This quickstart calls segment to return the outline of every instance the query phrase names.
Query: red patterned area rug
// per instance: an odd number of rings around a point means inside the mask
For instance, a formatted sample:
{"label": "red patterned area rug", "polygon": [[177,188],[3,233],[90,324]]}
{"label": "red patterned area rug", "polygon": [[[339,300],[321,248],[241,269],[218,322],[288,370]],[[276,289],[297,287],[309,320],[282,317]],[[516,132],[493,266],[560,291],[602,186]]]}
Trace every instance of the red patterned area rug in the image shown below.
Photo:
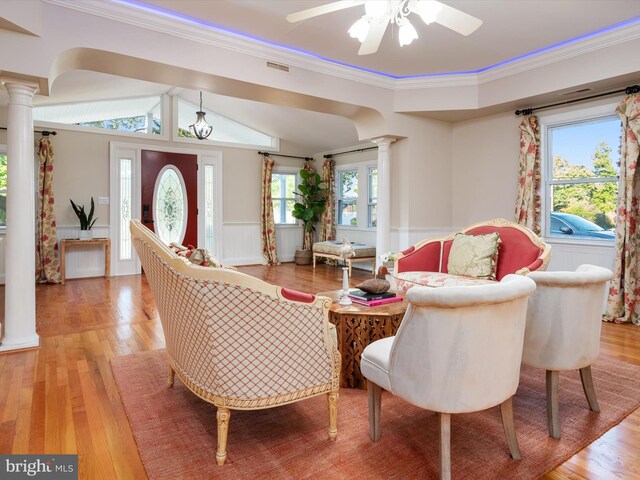
{"label": "red patterned area rug", "polygon": [[[216,408],[190,393],[177,377],[173,390],[165,386],[167,367],[165,350],[157,350],[112,358],[112,368],[143,463],[150,479],[421,479],[438,478],[438,418],[433,412],[421,410],[385,392],[382,399],[381,440],[373,444],[369,439],[366,391],[343,388],[340,392],[337,442],[327,441],[328,415],[325,395],[289,405],[265,410],[231,412],[227,463],[220,468],[216,463]],[[498,407],[480,413],[452,415],[452,473],[454,479],[536,479],[603,434],[640,405],[640,366],[602,359],[592,369],[601,414],[589,411],[577,372],[565,372],[560,375],[560,406],[562,439],[556,440],[548,437],[546,424],[544,371],[523,368],[519,390],[514,400],[515,423],[522,455],[521,462],[510,459],[504,436]]]}

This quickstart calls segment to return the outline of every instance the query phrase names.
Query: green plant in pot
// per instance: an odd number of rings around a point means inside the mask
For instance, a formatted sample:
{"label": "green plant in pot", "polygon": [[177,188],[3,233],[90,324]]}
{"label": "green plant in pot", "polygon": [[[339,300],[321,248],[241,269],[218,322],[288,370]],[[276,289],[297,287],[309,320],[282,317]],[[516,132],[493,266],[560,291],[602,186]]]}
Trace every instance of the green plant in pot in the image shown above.
{"label": "green plant in pot", "polygon": [[315,229],[315,224],[319,221],[322,214],[326,210],[327,196],[327,188],[323,187],[322,177],[318,174],[302,169],[300,173],[301,182],[298,186],[299,193],[295,192],[299,201],[295,203],[292,213],[293,217],[302,221],[304,226],[302,250],[296,250],[296,264],[302,265],[311,263],[313,236]]}
{"label": "green plant in pot", "polygon": [[98,218],[93,218],[95,207],[94,200],[91,196],[91,205],[90,210],[88,215],[86,214],[85,209],[83,205],[79,206],[70,199],[70,202],[72,206],[74,211],[80,222],[80,226],[79,239],[84,240],[88,240],[92,238],[92,234],[91,229]]}

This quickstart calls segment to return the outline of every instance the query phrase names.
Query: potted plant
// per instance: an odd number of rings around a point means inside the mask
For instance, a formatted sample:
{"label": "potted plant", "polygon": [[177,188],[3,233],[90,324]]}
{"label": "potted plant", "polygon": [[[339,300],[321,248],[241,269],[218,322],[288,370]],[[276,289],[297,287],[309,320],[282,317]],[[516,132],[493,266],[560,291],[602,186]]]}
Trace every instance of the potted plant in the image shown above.
{"label": "potted plant", "polygon": [[93,218],[95,207],[94,200],[91,196],[91,207],[88,215],[86,214],[85,209],[83,205],[79,206],[70,199],[70,201],[75,213],[78,218],[80,222],[80,226],[79,239],[84,240],[88,240],[92,238],[92,234],[91,229],[95,222],[96,222],[97,218]]}
{"label": "potted plant", "polygon": [[315,230],[315,224],[320,218],[321,214],[325,211],[327,200],[326,196],[327,188],[322,187],[322,177],[318,174],[302,169],[300,172],[301,181],[297,188],[301,193],[295,192],[300,201],[295,203],[292,213],[293,217],[302,221],[304,226],[303,233],[303,237],[302,250],[297,250],[295,256],[295,263],[299,265],[307,265],[311,263],[312,259],[312,252],[313,234]]}

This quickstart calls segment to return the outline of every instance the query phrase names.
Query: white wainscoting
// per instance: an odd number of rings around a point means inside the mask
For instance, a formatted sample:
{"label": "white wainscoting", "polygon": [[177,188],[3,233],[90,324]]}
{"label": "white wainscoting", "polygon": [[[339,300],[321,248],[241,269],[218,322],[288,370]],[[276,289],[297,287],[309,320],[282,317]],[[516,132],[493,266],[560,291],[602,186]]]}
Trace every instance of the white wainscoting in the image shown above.
{"label": "white wainscoting", "polygon": [[390,242],[392,252],[400,252],[407,249],[410,246],[423,240],[433,238],[440,238],[445,237],[453,233],[461,230],[461,228],[450,227],[430,228],[402,228],[392,227]]}
{"label": "white wainscoting", "polygon": [[571,243],[559,242],[548,239],[544,240],[551,245],[551,258],[548,270],[556,271],[563,270],[571,271],[576,269],[580,264],[590,264],[604,267],[613,270],[615,258],[615,245],[590,245]]}
{"label": "white wainscoting", "polygon": [[[613,271],[616,252],[615,245],[590,245],[552,241],[548,238],[544,240],[551,245],[551,258],[548,269],[550,271],[572,271],[582,264],[588,264],[595,265],[607,268]],[[602,314],[606,312],[609,283],[607,283],[603,299]]]}
{"label": "white wainscoting", "polygon": [[261,244],[261,232],[259,223],[239,223],[223,223],[222,254],[221,263],[231,265],[243,265],[258,264],[262,263]]}
{"label": "white wainscoting", "polygon": [[278,258],[280,262],[290,262],[294,261],[296,249],[302,246],[303,240],[303,226],[276,226],[276,245]]}
{"label": "white wainscoting", "polygon": [[[343,228],[337,227],[336,232],[336,240],[341,241],[345,238],[351,242],[361,243],[372,246],[376,245],[376,230],[370,230],[350,228]],[[371,262],[352,262],[352,268],[356,268],[368,271],[372,270]]]}
{"label": "white wainscoting", "polygon": [[337,227],[336,232],[336,240],[340,241],[342,242],[344,238],[348,239],[350,242],[363,243],[367,245],[375,246],[376,242],[376,230],[370,230],[351,228],[343,228]]}
{"label": "white wainscoting", "polygon": [[[66,279],[91,277],[104,276],[104,268],[105,264],[104,255],[104,247],[97,245],[92,245],[80,248],[67,249],[66,254],[66,266],[65,275]],[[65,239],[73,239],[78,238],[78,233],[79,227],[76,225],[59,225],[57,228],[58,241]],[[110,230],[109,226],[94,226],[92,229],[94,238],[109,238],[110,234]],[[112,247],[112,256],[113,254],[113,245]]]}

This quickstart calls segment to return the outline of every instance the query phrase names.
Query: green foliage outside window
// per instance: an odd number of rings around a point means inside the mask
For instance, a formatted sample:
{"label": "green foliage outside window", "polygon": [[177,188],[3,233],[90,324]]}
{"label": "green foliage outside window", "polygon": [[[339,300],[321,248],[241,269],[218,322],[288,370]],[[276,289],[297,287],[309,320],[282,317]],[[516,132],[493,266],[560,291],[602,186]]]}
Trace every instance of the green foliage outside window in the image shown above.
{"label": "green foliage outside window", "polygon": [[[120,131],[137,132],[142,132],[146,131],[146,116],[134,116],[136,117],[131,117],[88,122],[77,123],[81,126],[95,127],[104,129],[108,129]],[[159,121],[153,118],[152,133],[160,135],[161,131],[161,127]]]}
{"label": "green foliage outside window", "polygon": [[192,134],[190,130],[179,127],[178,130],[178,137],[187,138],[196,138],[194,134]]}
{"label": "green foliage outside window", "polygon": [[[607,230],[615,227],[615,217],[618,188],[617,182],[612,181],[608,182],[601,182],[553,185],[553,211],[575,214],[593,222]],[[611,159],[612,148],[602,141],[596,149],[593,155],[591,168],[584,165],[573,165],[560,156],[553,156],[553,179],[563,179],[616,178],[618,173]]]}

